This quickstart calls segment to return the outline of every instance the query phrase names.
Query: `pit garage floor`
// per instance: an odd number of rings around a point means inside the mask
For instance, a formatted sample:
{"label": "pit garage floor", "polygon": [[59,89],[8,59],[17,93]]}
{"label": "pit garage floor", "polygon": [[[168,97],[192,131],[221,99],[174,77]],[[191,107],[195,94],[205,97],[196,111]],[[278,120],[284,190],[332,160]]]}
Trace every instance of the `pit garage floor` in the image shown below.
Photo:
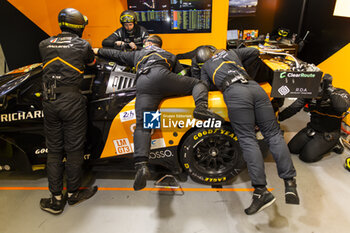
{"label": "pit garage floor", "polygon": [[[269,188],[273,188],[273,193],[277,199],[275,204],[261,212],[252,216],[246,216],[243,210],[250,204],[252,193],[244,189],[251,188],[247,171],[242,172],[231,184],[223,187],[230,190],[219,192],[209,189],[212,187],[197,184],[190,180],[180,183],[185,190],[184,194],[154,191],[134,191],[111,189],[99,190],[93,198],[74,207],[67,205],[62,215],[54,216],[39,209],[39,199],[48,196],[49,192],[45,190],[0,190],[0,233],[74,233],[78,232],[91,233],[117,232],[173,233],[245,233],[258,232],[275,233],[289,232],[314,233],[349,232],[350,222],[350,173],[343,168],[344,160],[350,152],[346,150],[342,155],[331,153],[321,161],[313,164],[307,164],[300,161],[296,155],[291,155],[298,173],[297,180],[301,202],[299,206],[284,204],[284,182],[278,178],[275,164],[270,155],[266,158],[265,163]],[[22,176],[9,173],[0,173],[0,187],[47,187],[47,179],[42,175]],[[103,188],[132,188],[133,174],[104,173],[98,172],[94,183]],[[307,113],[302,112],[290,119],[282,122],[282,127],[285,131],[285,137],[287,142],[305,125],[308,118]],[[148,182],[148,187],[153,188],[154,180]],[[232,191],[237,188],[243,188],[244,191]]]}

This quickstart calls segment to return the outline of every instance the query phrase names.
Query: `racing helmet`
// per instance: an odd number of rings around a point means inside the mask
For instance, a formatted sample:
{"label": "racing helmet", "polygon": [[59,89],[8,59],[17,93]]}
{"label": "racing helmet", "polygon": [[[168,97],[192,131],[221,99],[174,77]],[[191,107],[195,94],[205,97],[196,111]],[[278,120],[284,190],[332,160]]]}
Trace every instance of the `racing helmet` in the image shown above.
{"label": "racing helmet", "polygon": [[196,60],[199,66],[203,64],[212,57],[214,53],[212,48],[208,46],[201,46],[197,51],[196,56]]}
{"label": "racing helmet", "polygon": [[88,23],[88,18],[80,13],[79,11],[73,8],[66,8],[62,10],[61,10],[58,15],[58,19],[59,25],[62,31],[69,31],[74,33],[81,37],[85,27]]}
{"label": "racing helmet", "polygon": [[122,25],[125,23],[132,23],[136,24],[137,22],[137,17],[135,12],[131,10],[127,10],[122,12],[120,17],[120,21]]}

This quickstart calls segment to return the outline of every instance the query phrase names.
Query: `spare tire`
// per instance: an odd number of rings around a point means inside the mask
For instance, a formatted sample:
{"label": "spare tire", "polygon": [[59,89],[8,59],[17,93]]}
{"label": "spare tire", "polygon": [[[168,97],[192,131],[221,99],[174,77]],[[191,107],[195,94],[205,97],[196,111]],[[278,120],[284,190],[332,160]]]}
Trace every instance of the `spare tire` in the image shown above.
{"label": "spare tire", "polygon": [[236,137],[232,129],[227,127],[228,128],[214,129],[197,129],[187,136],[181,147],[180,154],[180,162],[193,181],[203,184],[207,184],[211,185],[216,184],[225,184],[238,174],[243,169],[247,166],[243,158],[242,153]]}

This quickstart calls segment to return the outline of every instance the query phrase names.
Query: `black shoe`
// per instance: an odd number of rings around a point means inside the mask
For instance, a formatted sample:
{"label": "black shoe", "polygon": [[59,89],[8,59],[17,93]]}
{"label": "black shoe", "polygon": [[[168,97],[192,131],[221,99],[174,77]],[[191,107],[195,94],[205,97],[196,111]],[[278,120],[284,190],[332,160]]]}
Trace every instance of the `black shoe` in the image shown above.
{"label": "black shoe", "polygon": [[344,147],[341,143],[339,138],[338,141],[336,145],[332,148],[332,151],[338,154],[342,154],[344,150]]}
{"label": "black shoe", "polygon": [[141,190],[141,189],[145,188],[148,177],[149,179],[150,174],[149,169],[147,165],[147,162],[138,162],[140,163],[135,163],[135,168],[137,172],[136,171],[135,179],[133,187],[135,191]]}
{"label": "black shoe", "polygon": [[93,186],[86,189],[81,189],[75,192],[69,197],[68,198],[68,204],[71,205],[75,205],[81,203],[81,202],[86,200],[90,198],[97,192],[98,188],[97,186]]}
{"label": "black shoe", "polygon": [[52,197],[48,198],[42,198],[40,201],[40,208],[45,211],[49,212],[49,213],[57,215],[62,213],[64,209],[66,202],[66,201],[62,194],[61,196],[61,200],[57,200],[52,194]]}
{"label": "black shoe", "polygon": [[207,104],[202,103],[197,105],[193,112],[193,117],[200,120],[204,120],[213,119],[221,121],[222,124],[225,123],[225,119],[223,118],[219,115],[209,110]]}
{"label": "black shoe", "polygon": [[276,199],[273,195],[273,194],[269,192],[266,188],[262,189],[256,188],[253,194],[253,200],[250,206],[246,209],[245,208],[245,212],[247,215],[251,215],[256,213],[268,207],[274,203]]}
{"label": "black shoe", "polygon": [[297,188],[296,181],[293,177],[293,179],[284,180],[285,184],[285,200],[287,204],[292,204],[299,205],[300,202],[299,197],[297,192]]}

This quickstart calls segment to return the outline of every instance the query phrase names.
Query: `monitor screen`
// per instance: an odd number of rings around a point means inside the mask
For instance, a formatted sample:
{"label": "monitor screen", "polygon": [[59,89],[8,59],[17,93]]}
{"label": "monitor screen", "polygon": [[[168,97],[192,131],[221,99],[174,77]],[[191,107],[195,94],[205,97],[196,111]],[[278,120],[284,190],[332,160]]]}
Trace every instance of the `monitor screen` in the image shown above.
{"label": "monitor screen", "polygon": [[227,40],[237,40],[239,37],[239,31],[237,30],[228,30],[227,33]]}
{"label": "monitor screen", "polygon": [[350,17],[350,1],[348,0],[337,0],[335,6],[335,7],[333,15],[335,16],[346,17]]}
{"label": "monitor screen", "polygon": [[258,30],[243,30],[243,39],[245,40],[256,39],[258,36]]}
{"label": "monitor screen", "polygon": [[156,33],[190,33],[211,32],[212,2],[212,0],[128,0],[128,9],[136,12],[138,20],[138,24],[144,26],[151,34]]}
{"label": "monitor screen", "polygon": [[255,15],[257,6],[258,0],[229,0],[229,17],[234,17],[249,16],[253,16]]}

